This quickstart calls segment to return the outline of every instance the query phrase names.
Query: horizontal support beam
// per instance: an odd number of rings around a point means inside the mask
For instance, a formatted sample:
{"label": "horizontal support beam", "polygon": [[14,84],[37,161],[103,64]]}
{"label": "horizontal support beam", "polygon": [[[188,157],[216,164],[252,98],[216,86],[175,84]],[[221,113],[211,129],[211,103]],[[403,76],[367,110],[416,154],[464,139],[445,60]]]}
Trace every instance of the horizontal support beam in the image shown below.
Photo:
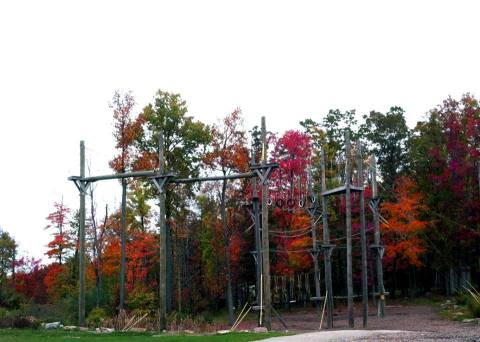
{"label": "horizontal support beam", "polygon": [[119,179],[130,178],[146,178],[154,176],[159,173],[155,171],[150,170],[148,171],[136,171],[132,172],[120,173],[108,175],[95,176],[87,177],[82,178],[78,176],[72,176],[67,179],[73,181],[76,180],[80,180],[88,182],[93,182],[105,180]]}
{"label": "horizontal support beam", "polygon": [[[330,190],[325,191],[320,194],[323,196],[328,196],[341,194],[346,193],[346,186],[339,186],[341,187],[337,187]],[[364,190],[364,188],[362,187],[355,186],[351,185],[350,187],[350,191],[353,192],[360,192]]]}
{"label": "horizontal support beam", "polygon": [[[158,176],[159,177],[167,175],[161,175],[156,171],[149,170],[151,171],[138,171],[106,175],[86,177],[82,178],[78,176],[72,176],[67,179],[73,181],[95,182],[105,180],[119,179],[130,178],[146,178]],[[168,181],[170,183],[180,184],[181,183],[189,183],[209,181],[215,181],[246,178],[251,178],[256,176],[256,173],[252,172],[235,174],[223,176],[202,177],[190,178],[173,178]]]}
{"label": "horizontal support beam", "polygon": [[248,172],[250,173],[231,174],[233,175],[219,176],[205,177],[189,178],[177,179],[173,178],[173,179],[168,182],[170,183],[191,183],[198,182],[211,181],[228,180],[233,179],[250,178],[254,177],[257,175],[253,172]]}

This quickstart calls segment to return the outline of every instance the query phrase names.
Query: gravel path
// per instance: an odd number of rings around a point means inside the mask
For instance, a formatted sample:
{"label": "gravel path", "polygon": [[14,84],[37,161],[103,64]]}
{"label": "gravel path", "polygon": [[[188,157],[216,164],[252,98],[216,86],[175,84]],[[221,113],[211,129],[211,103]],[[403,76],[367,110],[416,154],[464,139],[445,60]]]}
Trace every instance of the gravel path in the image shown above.
{"label": "gravel path", "polygon": [[372,339],[376,341],[379,341],[383,339],[388,339],[392,336],[396,336],[404,333],[404,332],[393,330],[339,330],[333,331],[314,332],[282,337],[270,338],[261,341],[270,342],[286,342],[307,341],[311,342],[330,341],[350,341],[367,340]]}
{"label": "gravel path", "polygon": [[[403,305],[387,305],[385,318],[381,319],[376,316],[376,307],[370,307],[368,329],[362,329],[361,308],[360,304],[354,308],[356,315],[355,322],[355,330],[349,329],[345,307],[338,309],[334,312],[334,330],[318,331],[320,318],[314,309],[297,309],[281,314],[286,323],[290,332],[299,333],[309,333],[305,335],[299,335],[283,340],[285,337],[270,339],[270,341],[307,341],[311,342],[318,341],[447,341],[475,341],[480,342],[480,325],[476,323],[460,323],[441,318],[438,314],[438,309],[433,307],[420,305],[409,306]],[[239,329],[253,329],[256,321],[248,321],[240,325]],[[275,317],[272,317],[272,328],[276,330],[283,330],[283,327]]]}

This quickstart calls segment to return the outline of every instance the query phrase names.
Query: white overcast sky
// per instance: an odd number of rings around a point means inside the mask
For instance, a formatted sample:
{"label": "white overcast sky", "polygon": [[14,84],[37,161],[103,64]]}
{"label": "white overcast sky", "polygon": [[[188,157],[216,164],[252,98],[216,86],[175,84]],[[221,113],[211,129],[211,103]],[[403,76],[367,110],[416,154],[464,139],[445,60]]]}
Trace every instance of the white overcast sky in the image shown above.
{"label": "white overcast sky", "polygon": [[[185,1],[12,1],[0,1],[0,227],[9,232],[18,240],[21,252],[41,258],[50,239],[45,218],[61,198],[72,208],[78,207],[78,193],[67,177],[79,173],[79,140],[85,139],[93,174],[110,173],[107,163],[113,152],[112,117],[108,104],[115,89],[132,90],[141,108],[152,99],[157,89],[180,93],[187,102],[190,114],[207,123],[212,123],[238,106],[244,111],[247,129],[259,123],[260,115],[266,115],[268,129],[279,132],[298,127],[299,120],[309,117],[320,121],[330,108],[354,109],[363,114],[373,109],[385,112],[391,105],[401,105],[406,111],[408,124],[412,127],[428,111],[448,96],[458,97],[466,91],[480,96],[479,1],[473,1]],[[121,193],[117,182],[99,184],[99,206],[106,201],[118,201]]]}

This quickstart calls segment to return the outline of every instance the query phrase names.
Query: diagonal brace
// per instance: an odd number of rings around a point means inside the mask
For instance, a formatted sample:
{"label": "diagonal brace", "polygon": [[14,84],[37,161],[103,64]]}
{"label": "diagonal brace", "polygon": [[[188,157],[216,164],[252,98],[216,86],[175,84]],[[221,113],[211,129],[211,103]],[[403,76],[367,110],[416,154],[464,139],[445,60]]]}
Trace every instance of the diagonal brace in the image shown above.
{"label": "diagonal brace", "polygon": [[378,197],[374,197],[370,199],[369,204],[370,209],[371,207],[372,212],[376,210],[378,210],[378,206],[380,202],[380,198]]}
{"label": "diagonal brace", "polygon": [[370,244],[370,248],[375,250],[378,254],[380,257],[380,259],[382,259],[384,255],[385,249],[386,248],[382,245],[376,245],[372,244],[371,246]]}
{"label": "diagonal brace", "polygon": [[72,180],[80,193],[81,194],[86,194],[86,193],[88,189],[91,184],[91,182],[82,180],[81,178],[76,179],[78,178],[73,179],[72,177],[71,181]]}
{"label": "diagonal brace", "polygon": [[279,167],[279,165],[275,163],[268,163],[270,164],[260,165],[261,166],[256,165],[252,165],[251,168],[258,176],[260,179],[262,185],[268,185],[268,180],[270,176],[274,169]]}
{"label": "diagonal brace", "polygon": [[170,173],[169,174],[159,175],[157,175],[150,177],[149,178],[157,189],[160,194],[164,193],[165,191],[166,184],[168,183],[169,179],[174,177],[174,175]]}
{"label": "diagonal brace", "polygon": [[315,205],[314,206],[307,208],[309,215],[313,217],[319,215],[321,218],[322,214],[321,211],[319,207],[320,206]]}
{"label": "diagonal brace", "polygon": [[331,257],[333,250],[336,246],[332,244],[322,244],[321,247],[324,251],[324,254],[329,257]]}

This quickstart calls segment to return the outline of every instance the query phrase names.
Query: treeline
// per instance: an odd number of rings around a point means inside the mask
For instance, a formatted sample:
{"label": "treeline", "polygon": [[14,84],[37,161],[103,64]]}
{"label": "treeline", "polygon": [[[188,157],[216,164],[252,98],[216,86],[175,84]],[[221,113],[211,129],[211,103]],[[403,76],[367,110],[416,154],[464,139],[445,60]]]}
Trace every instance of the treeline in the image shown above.
{"label": "treeline", "polygon": [[[203,124],[188,114],[186,102],[177,94],[158,91],[153,102],[146,105],[137,116],[134,112],[135,100],[131,94],[115,93],[111,103],[113,114],[116,155],[112,156],[110,166],[114,172],[156,169],[158,165],[158,133],[162,130],[165,137],[166,170],[182,178],[211,174],[229,174],[248,171],[250,163],[258,162],[263,152],[280,165],[270,179],[271,268],[274,303],[308,299],[310,286],[313,295],[312,229],[305,203],[315,201],[320,190],[320,163],[321,147],[325,152],[327,186],[332,188],[344,182],[346,158],[355,158],[344,154],[344,131],[349,130],[354,142],[361,141],[364,149],[363,162],[366,204],[371,198],[372,155],[378,167],[382,240],[385,245],[384,266],[385,285],[391,296],[413,296],[428,293],[452,294],[466,280],[478,284],[480,257],[479,249],[480,215],[480,110],[477,100],[468,93],[458,100],[449,98],[433,109],[412,130],[407,127],[402,107],[392,107],[385,113],[373,111],[359,118],[355,111],[330,110],[322,120],[304,119],[297,130],[268,134],[269,152],[261,150],[259,127],[244,129],[241,109],[236,109],[214,125]],[[251,214],[252,184],[250,179],[224,182],[169,184],[167,188],[168,254],[168,311],[191,314],[217,311],[228,306],[231,321],[234,307],[252,297],[252,286],[255,282],[254,232]],[[15,256],[16,244],[4,231],[0,238],[0,306],[16,310],[27,302],[31,310],[72,322],[76,322],[78,287],[78,213],[56,202],[53,211],[47,218],[52,236],[46,254],[53,261],[47,264]],[[156,189],[146,180],[129,179],[127,185],[125,306],[127,310],[156,313],[158,300],[159,260]],[[87,208],[87,311],[112,315],[118,310],[121,243],[121,224],[120,205],[113,208],[97,206],[94,186],[89,189]],[[332,242],[337,246],[333,255],[334,292],[345,294],[345,199],[339,197],[329,202],[328,211]],[[360,267],[358,203],[352,196],[354,245],[355,287],[360,290]],[[367,206],[367,231],[369,243],[373,243],[372,216]],[[369,254],[369,283],[375,291],[373,256]],[[322,219],[315,221],[316,237],[322,237]]]}

